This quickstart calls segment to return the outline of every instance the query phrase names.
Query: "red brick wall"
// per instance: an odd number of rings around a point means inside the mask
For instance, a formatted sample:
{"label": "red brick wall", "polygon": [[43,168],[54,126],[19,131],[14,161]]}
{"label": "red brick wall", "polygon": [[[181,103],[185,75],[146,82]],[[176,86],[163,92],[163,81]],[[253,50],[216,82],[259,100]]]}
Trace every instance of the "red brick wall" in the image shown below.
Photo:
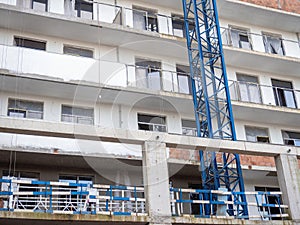
{"label": "red brick wall", "polygon": [[262,166],[271,167],[275,167],[275,162],[274,157],[257,156],[241,155],[240,154],[241,163],[242,165],[247,166],[251,169],[251,166]]}
{"label": "red brick wall", "polygon": [[259,5],[273,8],[278,9],[284,10],[285,11],[292,12],[300,14],[300,0],[239,0],[241,1],[255,4]]}
{"label": "red brick wall", "polygon": [[[274,157],[258,156],[244,155],[240,155],[241,164],[248,167],[250,170],[252,166],[272,167],[275,167],[275,162]],[[195,161],[199,162],[199,151],[195,150],[180,149],[170,148],[169,155],[170,158],[175,159],[179,159],[189,161],[187,160]],[[217,154],[217,161],[221,161],[221,154]],[[299,168],[300,170],[300,160],[298,160]]]}

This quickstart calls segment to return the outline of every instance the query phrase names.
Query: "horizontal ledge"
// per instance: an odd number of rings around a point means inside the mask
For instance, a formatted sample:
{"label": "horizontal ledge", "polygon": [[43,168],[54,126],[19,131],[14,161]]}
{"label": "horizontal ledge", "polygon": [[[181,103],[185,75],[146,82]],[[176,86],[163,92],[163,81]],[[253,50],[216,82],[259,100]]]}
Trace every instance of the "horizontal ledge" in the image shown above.
{"label": "horizontal ledge", "polygon": [[280,154],[286,154],[297,155],[300,159],[300,152],[298,147],[291,146],[257,143],[238,141],[222,140],[203,138],[156,132],[136,130],[128,130],[116,128],[108,128],[76,124],[71,124],[55,122],[42,121],[27,119],[23,119],[4,117],[0,117],[0,132],[29,135],[51,137],[65,138],[89,140],[106,142],[110,142],[131,144],[142,145],[146,142],[159,142],[166,143],[166,147],[187,149],[194,150],[203,150],[221,152],[261,156],[276,156]]}

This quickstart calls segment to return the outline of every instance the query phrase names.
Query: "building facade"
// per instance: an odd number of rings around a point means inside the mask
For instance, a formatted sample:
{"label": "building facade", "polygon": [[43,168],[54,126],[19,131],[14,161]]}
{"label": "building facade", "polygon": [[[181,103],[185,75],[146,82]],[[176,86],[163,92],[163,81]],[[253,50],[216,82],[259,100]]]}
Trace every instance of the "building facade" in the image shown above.
{"label": "building facade", "polygon": [[[192,96],[181,0],[103,0],[95,1],[73,0],[0,0],[0,156],[1,193],[0,210],[0,224],[62,224],[68,222],[76,224],[255,224],[300,224],[300,177],[299,173],[300,141],[300,3],[295,1],[257,1],[217,0],[220,17],[222,37],[238,141],[216,140],[197,138]],[[240,205],[234,200],[237,195],[221,189],[219,193],[203,192],[199,162],[199,150],[236,153],[240,154],[250,217],[245,218],[231,216],[225,209],[230,204],[236,211]],[[211,208],[211,215],[206,218],[202,215],[209,203]]]}

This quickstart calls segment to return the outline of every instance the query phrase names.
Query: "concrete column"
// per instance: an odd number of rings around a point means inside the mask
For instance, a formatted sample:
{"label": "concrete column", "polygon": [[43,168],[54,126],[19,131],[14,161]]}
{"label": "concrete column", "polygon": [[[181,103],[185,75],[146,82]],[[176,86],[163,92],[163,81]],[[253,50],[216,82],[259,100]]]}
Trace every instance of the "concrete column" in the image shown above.
{"label": "concrete column", "polygon": [[291,218],[295,224],[300,224],[300,172],[298,166],[298,161],[295,155],[282,154],[276,157],[275,157],[277,172],[278,179],[281,191],[283,192],[283,202],[289,206],[289,210],[288,211]]}
{"label": "concrete column", "polygon": [[146,207],[149,214],[150,220],[152,225],[164,225],[171,224],[171,211],[170,202],[169,179],[166,149],[166,144],[157,142],[145,142],[143,150],[143,177],[145,189],[146,203]]}

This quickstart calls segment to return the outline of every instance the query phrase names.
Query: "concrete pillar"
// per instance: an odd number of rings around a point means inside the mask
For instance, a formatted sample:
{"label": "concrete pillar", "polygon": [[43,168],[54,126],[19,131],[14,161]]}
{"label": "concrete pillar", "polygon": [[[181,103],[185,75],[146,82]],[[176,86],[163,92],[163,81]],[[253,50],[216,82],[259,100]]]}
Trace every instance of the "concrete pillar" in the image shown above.
{"label": "concrete pillar", "polygon": [[283,194],[283,202],[289,206],[289,210],[288,211],[291,218],[295,224],[300,224],[300,172],[298,166],[298,161],[295,155],[282,154],[276,157],[275,157],[277,172],[278,179],[280,188]]}
{"label": "concrete pillar", "polygon": [[145,189],[146,205],[147,210],[149,214],[150,220],[152,225],[166,225],[171,224],[171,211],[170,202],[169,179],[166,149],[166,144],[157,142],[145,142],[143,150],[143,177]]}

